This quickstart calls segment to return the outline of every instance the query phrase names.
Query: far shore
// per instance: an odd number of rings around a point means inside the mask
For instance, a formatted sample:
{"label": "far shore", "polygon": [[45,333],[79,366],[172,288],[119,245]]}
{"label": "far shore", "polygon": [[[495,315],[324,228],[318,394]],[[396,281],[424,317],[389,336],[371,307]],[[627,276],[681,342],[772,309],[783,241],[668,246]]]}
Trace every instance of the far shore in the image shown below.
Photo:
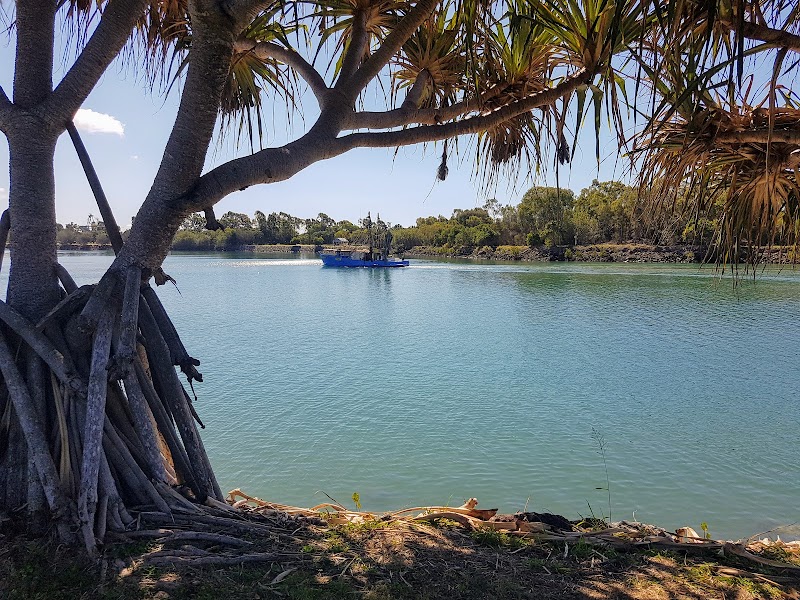
{"label": "far shore", "polygon": [[[710,262],[714,263],[716,259],[707,246],[687,245],[654,245],[631,242],[623,244],[608,243],[576,246],[500,246],[493,248],[486,246],[477,249],[427,246],[417,246],[402,253],[405,258],[458,258],[484,260],[534,262],[564,262],[665,263],[685,264]],[[307,244],[273,244],[269,245],[243,245],[230,248],[198,249],[181,249],[180,252],[235,252],[305,254],[317,253],[324,246]],[[798,261],[792,249],[777,247],[765,251],[768,264],[791,264]],[[82,244],[60,245],[59,251],[111,251],[110,244]]]}

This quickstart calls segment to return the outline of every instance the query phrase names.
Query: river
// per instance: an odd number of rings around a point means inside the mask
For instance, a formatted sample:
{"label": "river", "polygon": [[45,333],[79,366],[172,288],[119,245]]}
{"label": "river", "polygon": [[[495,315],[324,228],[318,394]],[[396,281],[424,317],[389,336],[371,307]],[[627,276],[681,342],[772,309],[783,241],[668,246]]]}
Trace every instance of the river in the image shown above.
{"label": "river", "polygon": [[[707,522],[712,537],[737,538],[800,520],[798,441],[798,358],[800,354],[800,273],[788,269],[767,271],[734,287],[710,267],[662,265],[563,263],[533,264],[414,260],[407,270],[327,269],[312,257],[241,254],[172,254],[164,268],[178,283],[158,290],[190,353],[201,360],[205,382],[196,385],[198,411],[208,428],[202,433],[221,484],[278,502],[308,506],[333,498],[347,506],[357,491],[364,509],[378,511],[424,504],[458,505],[473,495],[484,509],[552,511],[572,518],[591,515],[650,522],[670,528]],[[111,259],[107,254],[64,253],[60,259],[80,284],[96,281]]]}

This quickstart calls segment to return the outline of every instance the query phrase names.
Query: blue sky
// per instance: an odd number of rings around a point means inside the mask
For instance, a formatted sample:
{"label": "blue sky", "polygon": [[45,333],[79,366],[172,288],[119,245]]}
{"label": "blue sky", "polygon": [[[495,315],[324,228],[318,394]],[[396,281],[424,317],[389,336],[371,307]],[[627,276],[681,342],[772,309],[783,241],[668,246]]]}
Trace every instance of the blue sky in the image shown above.
{"label": "blue sky", "polygon": [[[446,182],[435,182],[441,147],[410,147],[398,150],[362,149],[313,165],[286,182],[257,186],[224,198],[216,207],[218,217],[228,210],[245,213],[283,211],[305,218],[324,212],[337,220],[347,219],[355,222],[369,211],[390,222],[411,225],[418,216],[450,215],[454,208],[469,208],[482,205],[488,197],[495,197],[503,204],[518,203],[524,191],[532,185],[555,185],[555,173],[535,181],[522,172],[515,180],[502,179],[488,193],[473,176],[474,155],[465,137],[458,144],[467,149],[459,159],[451,158]],[[98,114],[85,113],[79,128],[120,225],[127,228],[151,185],[175,116],[179,96],[176,88],[167,98],[149,91],[132,70],[113,63],[83,107]],[[60,223],[85,223],[89,214],[99,214],[68,136],[63,135],[58,145],[56,159],[57,217]],[[617,147],[611,135],[604,134],[601,146],[602,163],[598,174],[592,131],[585,131],[571,168],[562,168],[560,184],[577,192],[595,179],[624,179],[624,164],[616,164]],[[14,58],[14,40],[12,36],[0,45],[0,84],[11,96]],[[282,105],[275,108],[277,128],[271,146],[297,136],[307,124],[295,117],[293,126],[287,125]],[[229,140],[214,144],[205,163],[207,169],[248,151],[249,146],[236,149]],[[0,206],[7,207],[8,181],[8,151],[6,143],[0,144],[0,161],[7,166],[0,172]],[[54,77],[56,83],[64,73],[64,62],[58,59]],[[313,97],[306,94],[305,103],[312,115],[316,109]],[[267,122],[274,113],[267,107]]]}

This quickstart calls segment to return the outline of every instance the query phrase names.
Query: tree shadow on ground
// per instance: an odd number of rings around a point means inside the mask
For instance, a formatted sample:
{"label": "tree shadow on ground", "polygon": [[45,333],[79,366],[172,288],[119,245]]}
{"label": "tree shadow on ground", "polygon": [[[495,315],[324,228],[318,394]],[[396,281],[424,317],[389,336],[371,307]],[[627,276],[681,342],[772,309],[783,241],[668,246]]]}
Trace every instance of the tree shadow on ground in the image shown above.
{"label": "tree shadow on ground", "polygon": [[[639,551],[624,554],[578,542],[569,546],[521,539],[491,531],[468,531],[451,526],[393,525],[377,523],[333,527],[309,526],[300,528],[276,527],[270,534],[241,537],[251,543],[243,551],[208,542],[172,543],[161,539],[107,544],[100,566],[75,555],[74,551],[21,541],[0,547],[0,600],[38,599],[203,599],[235,598],[308,600],[461,599],[571,599],[672,600],[799,598],[800,582],[775,586],[762,579],[720,575],[726,568],[715,555],[692,556],[675,553]],[[252,563],[196,567],[197,558],[227,559],[250,556]],[[177,565],[152,566],[153,559],[170,555],[181,559]]]}

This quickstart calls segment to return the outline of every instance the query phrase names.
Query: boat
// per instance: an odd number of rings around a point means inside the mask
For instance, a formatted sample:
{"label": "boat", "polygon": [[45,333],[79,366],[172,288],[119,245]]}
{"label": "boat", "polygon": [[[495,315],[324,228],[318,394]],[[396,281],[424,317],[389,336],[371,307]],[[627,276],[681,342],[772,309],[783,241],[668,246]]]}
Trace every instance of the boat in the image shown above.
{"label": "boat", "polygon": [[[343,246],[323,249],[319,254],[324,266],[354,268],[364,267],[371,268],[404,267],[409,266],[409,261],[401,258],[390,258],[392,236],[391,231],[378,215],[377,222],[373,224],[369,212],[367,216],[362,222],[362,226],[367,230],[368,245],[363,247]],[[380,246],[378,251],[375,247],[377,242]]]}
{"label": "boat", "polygon": [[320,254],[324,266],[333,267],[405,267],[409,265],[409,260],[395,259],[389,257],[385,257],[379,253],[378,255],[368,249],[335,248],[323,250]]}

